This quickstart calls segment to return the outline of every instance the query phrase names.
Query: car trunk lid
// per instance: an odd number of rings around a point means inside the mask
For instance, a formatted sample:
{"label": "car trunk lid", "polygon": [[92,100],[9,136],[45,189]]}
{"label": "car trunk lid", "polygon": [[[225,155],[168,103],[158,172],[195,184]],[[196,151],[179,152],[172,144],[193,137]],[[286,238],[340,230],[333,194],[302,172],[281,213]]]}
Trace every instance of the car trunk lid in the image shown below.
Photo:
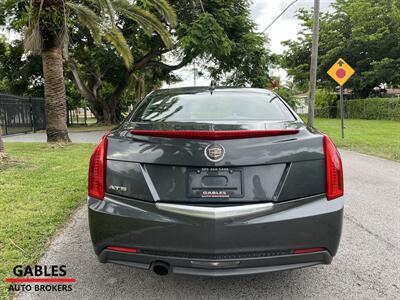
{"label": "car trunk lid", "polygon": [[[247,122],[214,123],[178,123],[174,124],[162,123],[131,124],[109,136],[107,182],[107,192],[149,201],[185,202],[192,203],[242,203],[249,202],[282,201],[323,193],[325,188],[324,165],[324,153],[321,135],[310,132],[301,122]],[[187,131],[196,134],[200,132],[212,132],[214,139],[182,138],[175,135]],[[246,138],[224,139],[216,137],[215,132],[246,134]],[[223,151],[222,159],[211,160],[206,150]],[[266,136],[257,135],[253,138],[248,135],[251,131],[259,133],[263,130]],[[164,136],[145,135],[146,132],[162,132]],[[268,132],[277,132],[282,131],[283,135],[268,136]],[[167,131],[175,133],[174,137],[165,137]],[[140,131],[144,134],[134,134]]]}

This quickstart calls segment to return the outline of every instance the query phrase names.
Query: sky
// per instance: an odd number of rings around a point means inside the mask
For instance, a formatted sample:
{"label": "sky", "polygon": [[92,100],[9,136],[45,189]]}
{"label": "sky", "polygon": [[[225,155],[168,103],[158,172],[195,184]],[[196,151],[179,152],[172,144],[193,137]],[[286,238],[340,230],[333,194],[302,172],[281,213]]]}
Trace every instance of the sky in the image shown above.
{"label": "sky", "polygon": [[[314,0],[299,0],[272,25],[266,33],[267,33],[270,40],[270,50],[274,53],[280,54],[284,51],[284,47],[280,43],[286,40],[295,39],[297,34],[301,29],[299,22],[295,16],[297,11],[301,8],[312,8],[314,4]],[[251,16],[258,26],[258,31],[263,31],[293,0],[252,0],[253,3],[251,7]],[[182,82],[171,85],[164,85],[164,87],[171,87],[194,86],[193,72],[193,64],[176,72],[183,80]],[[320,0],[321,4],[321,11],[326,11],[330,9],[330,4],[335,0]],[[272,70],[273,75],[280,76],[284,82],[287,77],[286,71],[279,69],[277,70]],[[200,78],[197,78],[196,85],[210,85],[211,79],[204,77]]]}
{"label": "sky", "polygon": [[[267,33],[270,40],[270,48],[273,53],[281,54],[284,50],[284,48],[281,44],[281,42],[286,40],[295,39],[297,34],[301,29],[300,25],[295,16],[296,12],[301,8],[312,8],[314,4],[314,0],[299,0],[272,25],[266,33]],[[251,9],[252,17],[258,26],[258,31],[263,31],[288,5],[294,1],[292,0],[254,0]],[[165,85],[165,87],[172,87],[193,86],[194,82],[193,75],[193,65],[175,72],[185,80],[179,83],[171,85]],[[334,0],[321,0],[321,11],[327,11]],[[209,78],[197,78],[197,85],[209,85],[211,81]],[[288,76],[284,70],[273,70],[274,75],[280,76],[284,80]]]}

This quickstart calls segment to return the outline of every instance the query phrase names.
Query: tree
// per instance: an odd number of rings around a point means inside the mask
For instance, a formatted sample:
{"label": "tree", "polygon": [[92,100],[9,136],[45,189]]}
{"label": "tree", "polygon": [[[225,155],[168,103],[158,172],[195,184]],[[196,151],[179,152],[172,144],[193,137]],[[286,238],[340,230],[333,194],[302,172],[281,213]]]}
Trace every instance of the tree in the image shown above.
{"label": "tree", "polygon": [[[319,85],[332,89],[336,85],[325,72],[341,57],[350,63],[356,71],[355,76],[349,81],[348,86],[352,87],[357,97],[367,97],[375,87],[382,85],[398,85],[400,81],[400,75],[398,71],[400,67],[400,2],[396,0],[338,0],[333,4],[334,12],[322,13],[321,18],[319,60],[318,73]],[[308,81],[309,59],[311,51],[311,36],[312,16],[310,11],[300,10],[298,16],[302,23],[303,29],[298,35],[297,40],[283,42],[288,48],[281,57],[281,64],[293,78],[296,83],[303,86],[307,85]]]}
{"label": "tree", "polygon": [[43,93],[43,77],[41,60],[39,56],[29,56],[22,58],[24,54],[24,46],[22,41],[16,40],[12,42],[8,42],[5,38],[0,36],[0,92],[21,95],[42,97]]}
{"label": "tree", "polygon": [[[250,18],[250,2],[246,0],[203,1],[204,12],[197,1],[171,0],[179,21],[175,29],[171,28],[168,21],[153,7],[146,6],[147,1],[137,1],[136,4],[158,17],[173,36],[174,44],[168,49],[159,34],[150,34],[137,22],[116,8],[116,24],[125,37],[134,61],[128,68],[111,44],[97,43],[90,29],[76,21],[76,14],[69,13],[74,30],[70,30],[70,55],[66,64],[67,86],[72,81],[82,97],[86,100],[97,119],[103,123],[115,123],[120,121],[126,106],[138,100],[141,95],[161,86],[163,82],[173,83],[182,80],[173,72],[190,64],[195,60],[212,75],[209,81],[216,80],[222,85],[265,87],[269,80],[269,67],[273,62],[268,49],[268,40],[265,35],[256,32],[256,25]],[[82,0],[83,5],[87,1]]]}
{"label": "tree", "polygon": [[[157,32],[164,45],[168,46],[172,44],[168,31],[155,15],[127,0],[110,1],[106,0],[88,1],[85,6],[82,1],[46,0],[6,0],[0,10],[4,10],[13,22],[14,28],[25,31],[25,48],[27,52],[41,55],[42,59],[44,82],[44,92],[46,101],[47,133],[48,142],[57,142],[66,143],[70,142],[66,125],[66,112],[65,89],[63,66],[63,59],[68,57],[69,32],[73,32],[74,24],[83,24],[89,31],[94,41],[99,44],[104,39],[111,43],[123,59],[126,67],[130,68],[133,61],[132,54],[126,41],[117,25],[117,12],[122,15],[134,20],[144,28],[147,33]],[[175,25],[175,13],[166,0],[144,0],[145,6],[159,12],[170,25]]]}
{"label": "tree", "polygon": [[173,34],[174,45],[168,50],[157,35],[149,36],[130,19],[120,15],[118,25],[130,46],[132,54],[136,59],[132,67],[127,68],[119,61],[112,48],[105,46],[97,47],[90,38],[90,34],[82,28],[71,36],[72,44],[71,58],[69,61],[70,77],[75,83],[80,93],[89,103],[92,110],[100,122],[107,123],[116,123],[122,118],[118,107],[122,98],[140,82],[144,82],[145,89],[149,90],[160,85],[162,81],[173,82],[181,80],[173,72],[191,64],[195,60],[201,64],[202,68],[208,69],[212,79],[216,80],[223,84],[242,86],[264,87],[269,80],[269,67],[271,60],[267,45],[268,40],[264,35],[256,33],[256,26],[250,17],[250,1],[243,0],[202,1],[204,10],[200,6],[198,1],[171,0],[176,13],[178,22]]}
{"label": "tree", "polygon": [[266,88],[273,90],[280,96],[294,109],[296,108],[298,104],[298,100],[295,96],[298,91],[296,86],[295,85],[292,81],[288,81],[284,84],[282,84],[280,76],[272,76],[271,80],[266,86]]}

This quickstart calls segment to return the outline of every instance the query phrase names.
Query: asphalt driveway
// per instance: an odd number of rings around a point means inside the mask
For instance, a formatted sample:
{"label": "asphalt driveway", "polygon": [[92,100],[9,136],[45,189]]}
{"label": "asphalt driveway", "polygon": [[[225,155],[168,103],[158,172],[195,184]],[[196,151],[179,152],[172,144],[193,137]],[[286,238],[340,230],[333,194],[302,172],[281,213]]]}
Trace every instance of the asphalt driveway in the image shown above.
{"label": "asphalt driveway", "polygon": [[73,277],[77,279],[72,292],[27,292],[19,295],[19,299],[231,299],[235,298],[248,299],[398,299],[400,292],[400,164],[393,162],[342,150],[344,162],[346,182],[346,204],[343,235],[340,249],[332,265],[275,273],[239,277],[219,278],[194,277],[179,275],[171,275],[160,277],[150,272],[127,267],[108,264],[99,264],[91,247],[85,206],[80,208],[67,226],[53,241],[48,251],[39,263],[44,265],[67,264],[68,277]]}

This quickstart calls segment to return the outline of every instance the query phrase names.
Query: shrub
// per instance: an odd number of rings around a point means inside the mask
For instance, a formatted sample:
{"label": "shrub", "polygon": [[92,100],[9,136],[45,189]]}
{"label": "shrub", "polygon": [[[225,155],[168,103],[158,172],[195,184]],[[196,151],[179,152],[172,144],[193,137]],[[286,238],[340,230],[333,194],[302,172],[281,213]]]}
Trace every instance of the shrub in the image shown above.
{"label": "shrub", "polygon": [[315,110],[315,115],[319,117],[332,118],[336,118],[337,114],[337,96],[336,94],[324,89],[318,89],[316,93]]}
{"label": "shrub", "polygon": [[293,94],[291,90],[285,87],[281,87],[276,90],[276,91],[289,105],[290,106],[294,109],[299,105],[298,100]]}
{"label": "shrub", "polygon": [[[381,120],[396,120],[400,121],[400,99],[392,98],[371,98],[367,99],[346,100],[345,102],[344,109],[346,118],[358,119]],[[338,113],[338,117],[340,115],[338,107]]]}

